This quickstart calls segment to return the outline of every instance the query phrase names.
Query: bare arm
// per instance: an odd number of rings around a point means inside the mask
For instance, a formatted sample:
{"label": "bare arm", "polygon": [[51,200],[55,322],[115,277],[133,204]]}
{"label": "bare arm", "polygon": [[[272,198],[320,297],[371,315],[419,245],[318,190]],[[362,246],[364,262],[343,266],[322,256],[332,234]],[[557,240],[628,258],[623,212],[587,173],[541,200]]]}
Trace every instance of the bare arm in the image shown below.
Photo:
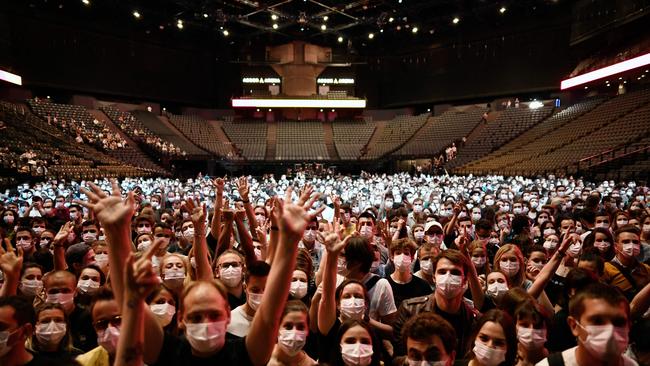
{"label": "bare arm", "polygon": [[561,263],[564,257],[569,245],[573,242],[572,235],[567,235],[566,237],[558,249],[544,266],[527,292],[535,298],[538,298],[543,292],[546,286]]}
{"label": "bare arm", "polygon": [[53,250],[53,258],[54,270],[67,270],[67,264],[65,260],[65,250],[64,246],[68,239],[68,235],[72,229],[72,222],[66,222],[61,228],[53,240],[52,244]]}
{"label": "bare arm", "polygon": [[224,182],[222,178],[216,178],[213,183],[216,188],[213,219],[212,217],[210,231],[213,237],[218,241],[220,237],[221,225],[221,212],[223,196]]}
{"label": "bare arm", "polygon": [[248,181],[246,177],[240,177],[238,181],[236,182],[238,191],[243,202],[250,233],[254,237],[256,233],[257,222],[255,218],[254,209],[250,202]]}
{"label": "bare arm", "polygon": [[630,314],[632,319],[639,318],[643,316],[650,306],[650,281],[637,293],[630,303]]}
{"label": "bare arm", "polygon": [[20,274],[23,262],[23,253],[22,249],[18,248],[18,254],[17,256],[8,238],[4,238],[5,249],[4,250],[0,244],[0,267],[5,277],[3,285],[0,288],[0,298],[7,296],[16,295],[18,286],[20,281]]}
{"label": "bare arm", "polygon": [[242,249],[245,255],[246,259],[247,266],[249,266],[256,261],[256,257],[254,251],[252,240],[252,238],[246,229],[245,225],[243,221],[244,212],[240,211],[235,213],[235,221],[239,235],[240,243]]}
{"label": "bare arm", "polygon": [[335,295],[336,281],[337,265],[339,253],[343,250],[347,241],[340,241],[336,234],[329,234],[326,238],[324,243],[328,254],[324,259],[324,266],[322,282],[322,293],[318,309],[318,329],[321,334],[327,335],[336,321],[336,304]]}
{"label": "bare arm", "polygon": [[196,268],[197,280],[202,280],[209,281],[214,278],[208,256],[207,241],[205,233],[205,222],[207,211],[205,204],[199,206],[191,199],[186,200],[186,207],[191,213],[191,217],[194,228],[194,238],[193,243],[194,255],[196,263]]}

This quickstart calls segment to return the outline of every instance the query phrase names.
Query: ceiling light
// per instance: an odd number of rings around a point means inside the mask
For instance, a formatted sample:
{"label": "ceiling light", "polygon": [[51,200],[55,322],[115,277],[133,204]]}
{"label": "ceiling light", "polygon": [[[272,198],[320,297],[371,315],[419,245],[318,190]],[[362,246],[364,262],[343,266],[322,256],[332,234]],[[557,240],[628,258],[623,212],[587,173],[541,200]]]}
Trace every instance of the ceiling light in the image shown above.
{"label": "ceiling light", "polygon": [[82,3],[86,5],[90,5],[90,1],[88,0],[82,0]]}
{"label": "ceiling light", "polygon": [[203,17],[206,18],[210,17],[209,16],[207,13],[203,13]]}
{"label": "ceiling light", "polygon": [[183,21],[179,19],[177,22],[177,28],[179,29],[183,29],[184,27]]}
{"label": "ceiling light", "polygon": [[393,16],[392,18],[391,16],[388,21],[390,22],[388,23],[392,23],[394,20]]}
{"label": "ceiling light", "polygon": [[584,89],[587,90],[588,88],[588,86],[585,86]]}
{"label": "ceiling light", "polygon": [[401,26],[399,24],[397,27],[396,25],[396,30],[399,31],[401,30]]}
{"label": "ceiling light", "polygon": [[272,14],[271,17],[272,20],[277,20],[278,18],[279,17],[275,14]]}
{"label": "ceiling light", "polygon": [[374,37],[374,33],[369,33],[368,36],[369,39],[373,39]]}
{"label": "ceiling light", "polygon": [[229,36],[229,31],[227,30],[223,30],[223,35],[225,36]]}
{"label": "ceiling light", "polygon": [[499,11],[501,14],[505,13],[507,9],[505,8],[507,7],[502,6],[499,10]]}
{"label": "ceiling light", "polygon": [[412,33],[417,33],[418,31],[418,27],[413,27],[412,29]]}
{"label": "ceiling light", "polygon": [[322,24],[320,28],[322,29],[320,30],[324,30],[323,31],[327,29],[327,26],[324,24]]}
{"label": "ceiling light", "polygon": [[380,29],[380,33],[383,33],[385,31],[382,29]]}
{"label": "ceiling light", "polygon": [[304,27],[301,27],[300,30],[303,31],[304,31]]}
{"label": "ceiling light", "polygon": [[458,24],[460,20],[460,18],[458,17],[454,17],[452,21],[453,24]]}
{"label": "ceiling light", "polygon": [[278,24],[275,23],[272,25],[273,29],[278,29]]}
{"label": "ceiling light", "polygon": [[338,40],[339,43],[342,43],[344,39],[342,38],[344,37],[339,36],[337,40]]}
{"label": "ceiling light", "polygon": [[325,21],[328,21],[329,17],[327,15],[323,17],[324,22]]}
{"label": "ceiling light", "polygon": [[136,19],[140,19],[141,18],[141,14],[136,10],[137,11],[133,11],[132,15],[133,13],[133,15]]}
{"label": "ceiling light", "polygon": [[402,0],[398,0],[398,3],[401,4],[402,2]]}

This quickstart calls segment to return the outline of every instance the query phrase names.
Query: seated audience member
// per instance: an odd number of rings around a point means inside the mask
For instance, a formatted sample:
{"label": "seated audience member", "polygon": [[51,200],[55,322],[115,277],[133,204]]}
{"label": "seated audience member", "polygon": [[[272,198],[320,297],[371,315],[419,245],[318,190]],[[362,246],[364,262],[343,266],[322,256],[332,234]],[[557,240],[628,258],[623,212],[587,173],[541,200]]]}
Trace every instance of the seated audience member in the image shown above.
{"label": "seated audience member", "polygon": [[396,358],[394,364],[407,366],[414,365],[434,364],[445,365],[453,365],[456,357],[456,333],[454,329],[448,322],[438,315],[433,313],[421,313],[409,320],[404,326],[402,333],[402,341],[406,349],[406,355],[401,362],[400,358]]}
{"label": "seated audience member", "polygon": [[614,286],[621,290],[629,301],[650,281],[650,265],[639,262],[636,258],[640,251],[640,230],[632,225],[627,225],[618,229],[614,235],[616,254],[613,259],[605,264],[605,272],[602,278],[603,282]]}

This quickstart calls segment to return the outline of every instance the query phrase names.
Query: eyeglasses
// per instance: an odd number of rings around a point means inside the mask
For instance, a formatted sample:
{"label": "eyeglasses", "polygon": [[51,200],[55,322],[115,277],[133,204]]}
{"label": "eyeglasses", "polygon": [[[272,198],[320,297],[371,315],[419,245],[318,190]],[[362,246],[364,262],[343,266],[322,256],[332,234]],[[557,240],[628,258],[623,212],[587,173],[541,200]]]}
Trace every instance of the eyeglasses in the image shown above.
{"label": "eyeglasses", "polygon": [[114,317],[109,319],[105,319],[99,320],[93,323],[93,327],[97,330],[104,330],[108,328],[109,324],[114,327],[118,327],[121,325],[122,317],[120,316],[116,316]]}

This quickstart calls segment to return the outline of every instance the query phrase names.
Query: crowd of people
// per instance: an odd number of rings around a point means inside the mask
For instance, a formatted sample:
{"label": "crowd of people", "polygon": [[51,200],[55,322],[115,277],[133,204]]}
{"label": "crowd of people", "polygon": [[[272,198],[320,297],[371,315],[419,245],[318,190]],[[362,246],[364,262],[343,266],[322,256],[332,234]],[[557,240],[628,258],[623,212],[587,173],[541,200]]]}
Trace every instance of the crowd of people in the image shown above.
{"label": "crowd of people", "polygon": [[132,115],[126,112],[119,112],[117,116],[117,120],[116,122],[120,129],[129,135],[134,141],[144,143],[155,150],[165,155],[178,156],[185,156],[186,152],[171,142],[166,141],[157,136],[147,128]]}
{"label": "crowd of people", "polygon": [[650,342],[643,335],[650,327],[650,189],[635,182],[594,182],[550,176],[544,178],[362,174],[358,177],[296,174],[290,176],[176,179],[131,178],[118,181],[50,181],[19,186],[0,195],[0,365],[82,365],[87,366],[158,365],[483,365],[650,365]]}

